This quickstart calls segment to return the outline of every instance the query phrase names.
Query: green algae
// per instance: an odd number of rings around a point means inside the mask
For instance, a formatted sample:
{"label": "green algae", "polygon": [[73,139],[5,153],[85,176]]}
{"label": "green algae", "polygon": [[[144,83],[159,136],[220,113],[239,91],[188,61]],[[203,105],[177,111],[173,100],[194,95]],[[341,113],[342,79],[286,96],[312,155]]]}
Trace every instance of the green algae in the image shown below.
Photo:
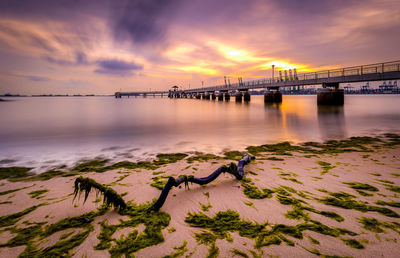
{"label": "green algae", "polygon": [[141,169],[139,168],[150,170],[154,170],[158,168],[159,168],[159,166],[148,161],[141,161],[137,162],[123,161],[107,166],[106,167],[106,163],[110,160],[104,159],[100,159],[102,160],[93,160],[81,163],[72,168],[72,171],[83,172],[96,172],[100,173],[108,171],[122,168],[131,169]]}
{"label": "green algae", "polygon": [[42,223],[30,227],[24,228],[20,228],[14,227],[9,229],[11,233],[17,234],[17,235],[3,244],[0,244],[0,248],[3,247],[13,247],[25,245],[37,237],[42,233],[41,224],[44,224]]}
{"label": "green algae", "polygon": [[233,255],[234,256],[238,256],[246,258],[250,257],[246,254],[246,253],[238,249],[232,249],[231,252]]}
{"label": "green algae", "polygon": [[188,155],[184,153],[166,153],[168,154],[160,153],[162,154],[157,154],[156,158],[158,158],[152,162],[158,166],[172,163],[176,163],[176,162],[181,160],[187,157]]}
{"label": "green algae", "polygon": [[400,193],[400,187],[392,185],[388,185],[387,184],[386,189],[393,192]]}
{"label": "green algae", "polygon": [[337,166],[333,166],[329,163],[324,161],[318,161],[317,164],[321,166],[323,170],[321,173],[321,175],[323,175],[329,172],[329,170],[330,170],[336,167]]}
{"label": "green algae", "polygon": [[259,146],[250,146],[246,148],[249,153],[256,156],[261,156],[261,153],[272,153],[275,155],[287,155],[291,156],[292,154],[287,151],[295,151],[297,150],[297,146],[293,146],[288,142],[281,142],[283,143],[271,144],[267,144]]}
{"label": "green algae", "polygon": [[277,236],[289,246],[294,246],[295,244],[295,242],[291,240],[280,234],[280,235]]}
{"label": "green algae", "polygon": [[364,226],[362,227],[368,230],[373,232],[380,233],[384,232],[382,228],[381,227],[383,224],[378,220],[374,218],[363,217],[362,216],[360,220],[359,218],[360,223]]}
{"label": "green algae", "polygon": [[167,229],[168,233],[172,233],[177,231],[176,230],[174,227],[169,228]]}
{"label": "green algae", "polygon": [[47,205],[47,203],[43,203],[38,205],[32,206],[20,212],[15,213],[10,215],[1,216],[0,219],[0,227],[4,227],[13,225],[19,221],[24,215],[28,214],[33,211],[42,206]]}
{"label": "green algae", "polygon": [[65,256],[70,257],[74,254],[70,251],[74,248],[82,244],[93,230],[93,226],[89,225],[86,230],[77,234],[66,240],[61,240],[57,241],[54,245],[43,249],[37,249],[37,247],[30,244],[28,244],[26,249],[21,253],[19,257],[33,257],[37,258],[44,257],[63,257]]}
{"label": "green algae", "polygon": [[303,183],[295,178],[294,178],[280,177],[285,180],[291,181],[298,184],[303,184]]}
{"label": "green algae", "polygon": [[[208,233],[208,237],[224,239],[227,237],[228,232],[238,232],[240,236],[245,237],[250,239],[254,239],[256,248],[260,248],[264,246],[275,244],[279,244],[283,241],[278,237],[281,235],[287,235],[299,239],[303,239],[303,231],[310,230],[322,234],[337,237],[343,234],[349,233],[350,231],[343,229],[329,227],[315,220],[310,220],[294,226],[279,224],[273,225],[269,230],[267,227],[268,223],[260,224],[242,220],[237,212],[230,210],[218,212],[214,217],[209,217],[203,213],[189,213],[185,220],[190,226],[211,230],[212,233]],[[215,236],[210,236],[211,234]]]}
{"label": "green algae", "polygon": [[304,212],[300,205],[293,205],[293,209],[287,212],[285,215],[286,218],[298,220],[302,219],[306,221],[308,221],[310,219],[308,214],[304,213]]}
{"label": "green algae", "polygon": [[206,258],[214,258],[218,257],[219,253],[219,251],[218,246],[217,248],[215,244],[211,246],[207,255]]}
{"label": "green algae", "polygon": [[63,240],[67,238],[73,234],[74,233],[76,232],[74,231],[72,231],[61,235],[60,238],[60,240]]}
{"label": "green algae", "polygon": [[34,168],[28,167],[20,167],[14,166],[12,167],[0,167],[0,180],[4,179],[8,179],[10,181],[17,181],[20,179],[28,177],[33,175],[34,174],[28,172]]}
{"label": "green algae", "polygon": [[0,202],[0,205],[5,204],[12,204],[12,202],[10,201],[3,201],[5,202]]}
{"label": "green algae", "polygon": [[32,197],[30,198],[40,199],[42,196],[41,195],[49,191],[50,190],[45,189],[41,189],[43,190],[40,190],[29,192],[29,195]]}
{"label": "green algae", "polygon": [[211,245],[215,244],[217,237],[216,235],[206,231],[202,231],[201,233],[197,233],[193,234],[195,235],[196,242],[201,245],[202,244],[211,246]]}
{"label": "green algae", "polygon": [[187,241],[185,240],[182,245],[178,247],[174,247],[175,252],[169,255],[165,256],[162,257],[164,258],[172,258],[179,257],[184,255],[184,253],[188,251],[187,245]]}
{"label": "green algae", "polygon": [[56,177],[67,177],[74,176],[80,174],[77,172],[65,172],[57,170],[50,170],[36,175],[25,178],[23,181],[46,181]]}
{"label": "green algae", "polygon": [[400,177],[400,173],[391,173],[392,176],[396,177]]}
{"label": "green algae", "polygon": [[352,188],[358,190],[362,190],[376,192],[380,190],[374,186],[368,184],[357,182],[344,182],[342,183],[348,185]]}
{"label": "green algae", "polygon": [[42,236],[47,237],[57,232],[72,228],[82,228],[89,227],[91,222],[97,217],[103,215],[108,211],[108,207],[104,205],[103,205],[96,211],[92,211],[78,216],[72,217],[67,217],[60,220],[53,224],[49,225],[44,228]]}
{"label": "green algae", "polygon": [[356,190],[356,192],[363,196],[369,197],[372,196],[374,195],[371,193],[370,193],[360,190]]}
{"label": "green algae", "polygon": [[168,182],[164,180],[162,181],[158,180],[161,178],[159,177],[154,177],[152,178],[154,182],[149,185],[158,189],[158,190],[162,190],[166,184]]}
{"label": "green algae", "polygon": [[279,161],[284,161],[284,159],[283,158],[273,157],[270,157],[266,158],[266,160]]}
{"label": "green algae", "polygon": [[246,178],[245,177],[242,181],[243,192],[248,198],[255,199],[261,199],[270,198],[272,197],[273,191],[271,190],[266,188],[262,188],[261,190],[257,187],[251,184],[252,183],[250,179]]}
{"label": "green algae", "polygon": [[293,188],[288,186],[282,185],[280,185],[280,187],[292,193],[296,193],[297,195],[297,191]]}
{"label": "green algae", "polygon": [[233,151],[229,151],[224,153],[224,158],[226,159],[233,160],[237,160],[237,161],[242,159],[242,157],[245,153],[246,152]]}
{"label": "green algae", "polygon": [[94,160],[87,161],[76,165],[72,170],[75,171],[83,172],[90,171],[96,171],[101,168],[105,166],[105,164],[110,160],[104,159],[96,159]]}
{"label": "green algae", "polygon": [[[200,152],[196,152],[194,156],[191,156],[185,160],[190,164],[196,161],[199,162],[206,162],[210,160],[218,160],[222,159],[222,158],[216,155],[212,154],[207,154]],[[188,168],[187,166],[186,170]]]}
{"label": "green algae", "polygon": [[311,142],[307,142],[300,145],[293,145],[288,142],[283,142],[275,144],[268,144],[257,146],[251,146],[247,147],[247,151],[253,155],[258,156],[262,156],[262,153],[271,153],[275,155],[292,155],[291,152],[295,152],[307,154],[335,154],[347,152],[373,152],[373,149],[366,146],[381,143],[385,142],[378,138],[368,137],[351,137],[351,138],[339,141],[333,140],[327,141],[323,143]]}
{"label": "green algae", "polygon": [[156,171],[158,172],[153,172],[152,175],[158,175],[166,173],[165,171]]}
{"label": "green algae", "polygon": [[389,202],[378,200],[376,203],[376,204],[384,206],[389,206],[393,207],[400,208],[400,202],[395,202],[393,201]]}
{"label": "green algae", "polygon": [[[167,213],[159,211],[157,212],[153,211],[149,212],[149,209],[153,203],[146,203],[139,205],[132,203],[128,203],[127,208],[122,211],[122,215],[128,216],[129,220],[120,221],[120,223],[115,225],[108,225],[106,221],[100,222],[101,232],[98,236],[99,244],[94,247],[97,250],[103,250],[107,249],[112,257],[120,257],[124,255],[127,257],[137,251],[150,246],[158,244],[164,241],[164,238],[161,231],[169,225],[170,217]],[[118,229],[129,228],[134,228],[141,224],[145,226],[144,232],[139,232],[135,230],[125,237],[123,236],[119,239],[112,238],[113,233]]]}
{"label": "green algae", "polygon": [[379,180],[375,180],[377,181],[388,184],[395,184],[395,182],[387,180],[383,180],[377,179]]}
{"label": "green algae", "polygon": [[245,201],[244,204],[250,207],[255,208],[254,203],[249,201]]}
{"label": "green algae", "polygon": [[110,161],[106,159],[96,159],[88,161],[83,162],[79,164],[72,168],[72,171],[83,172],[96,172],[100,173],[112,170],[124,168],[127,169],[141,169],[154,170],[159,168],[160,166],[176,162],[183,159],[189,155],[182,153],[172,153],[168,154],[157,154],[156,159],[151,162],[149,161],[141,161],[137,162],[123,161],[115,163],[111,165],[105,165]]}
{"label": "green algae", "polygon": [[319,214],[323,216],[328,217],[337,221],[340,222],[344,221],[344,218],[338,214],[334,212],[328,211],[318,211],[314,209],[313,208],[312,212]]}
{"label": "green algae", "polygon": [[[16,228],[18,227],[7,228],[13,233],[18,234],[3,245],[9,247],[26,245],[25,250],[20,255],[20,257],[54,257],[71,256],[71,250],[75,247],[80,245],[88,236],[91,231],[93,231],[93,227],[90,223],[94,217],[105,214],[105,210],[99,210],[98,212],[94,212],[71,218],[65,218],[55,223],[43,228],[41,226],[47,222],[35,223],[29,223],[36,225],[25,228]],[[73,232],[68,233],[68,236],[62,235],[59,240],[52,246],[40,250],[36,245],[36,241],[48,237],[57,232],[70,228],[78,228],[76,227],[85,229],[84,231],[74,235],[67,240],[63,240],[73,233]],[[31,212],[35,206],[24,212]],[[1,226],[9,226],[3,224]],[[13,224],[15,224],[15,220]]]}
{"label": "green algae", "polygon": [[208,205],[202,204],[204,203],[199,202],[200,205],[202,210],[206,212],[209,211],[210,208],[212,208],[212,204],[211,206],[210,202],[208,202]]}
{"label": "green algae", "polygon": [[386,216],[390,217],[399,218],[400,216],[394,211],[387,208],[369,205],[368,203],[358,201],[354,200],[355,196],[347,193],[342,192],[336,193],[332,192],[328,192],[330,196],[328,196],[321,198],[316,198],[316,200],[324,204],[338,207],[346,209],[351,209],[356,210],[362,212],[374,211]]}
{"label": "green algae", "polygon": [[364,246],[358,241],[354,239],[341,239],[345,244],[353,248],[360,249],[364,249]]}
{"label": "green algae", "polygon": [[25,187],[14,189],[9,190],[1,192],[0,191],[0,196],[9,194],[10,193],[11,193],[22,190],[26,189],[30,187],[31,187],[33,186],[28,186],[26,187]]}
{"label": "green algae", "polygon": [[312,244],[318,245],[321,243],[319,241],[315,239],[310,236],[307,236],[307,237]]}

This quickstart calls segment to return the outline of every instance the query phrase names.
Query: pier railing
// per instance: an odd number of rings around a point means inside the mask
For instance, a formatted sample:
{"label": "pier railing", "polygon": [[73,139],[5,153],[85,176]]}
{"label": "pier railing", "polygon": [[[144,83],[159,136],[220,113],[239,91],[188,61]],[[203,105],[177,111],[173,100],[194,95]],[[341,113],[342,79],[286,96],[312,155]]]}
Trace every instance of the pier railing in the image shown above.
{"label": "pier railing", "polygon": [[190,92],[203,91],[214,91],[230,89],[234,90],[240,88],[259,88],[266,87],[283,82],[299,81],[301,85],[302,81],[322,79],[335,78],[342,77],[359,76],[373,74],[379,74],[393,72],[400,72],[400,59],[399,61],[395,61],[380,63],[349,67],[332,69],[306,73],[293,73],[292,75],[282,76],[283,77],[278,76],[273,78],[268,78],[256,80],[245,81],[242,83],[233,83],[225,85],[220,85],[208,87],[191,89],[186,91]]}

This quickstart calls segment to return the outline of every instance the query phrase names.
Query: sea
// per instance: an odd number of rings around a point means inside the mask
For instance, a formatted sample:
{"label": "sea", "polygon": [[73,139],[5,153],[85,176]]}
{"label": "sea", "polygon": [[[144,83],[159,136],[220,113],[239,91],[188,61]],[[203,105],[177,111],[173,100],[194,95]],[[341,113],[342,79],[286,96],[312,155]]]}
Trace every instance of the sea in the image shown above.
{"label": "sea", "polygon": [[153,159],[157,153],[200,152],[218,154],[231,150],[243,151],[248,146],[275,143],[286,141],[293,143],[313,141],[339,140],[354,136],[375,136],[387,133],[400,133],[400,95],[346,95],[344,105],[339,107],[317,106],[316,95],[284,95],[282,104],[264,105],[263,96],[253,95],[249,103],[236,103],[233,97],[229,102],[221,101],[189,99],[172,99],[165,97],[124,97],[119,99],[109,96],[77,97],[29,97],[5,98],[10,101],[0,102],[0,166],[31,166],[38,173],[63,165],[70,167],[79,162],[96,158],[106,158],[111,162],[125,160],[135,161]]}

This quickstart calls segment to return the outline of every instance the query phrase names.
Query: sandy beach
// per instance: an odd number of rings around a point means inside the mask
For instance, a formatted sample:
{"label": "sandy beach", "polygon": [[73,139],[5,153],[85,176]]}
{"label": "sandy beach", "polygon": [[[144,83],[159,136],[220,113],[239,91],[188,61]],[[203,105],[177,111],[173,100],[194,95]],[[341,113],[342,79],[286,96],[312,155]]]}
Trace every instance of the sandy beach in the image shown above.
{"label": "sandy beach", "polygon": [[[245,257],[307,257],[311,256],[396,257],[400,255],[397,243],[400,237],[400,137],[396,135],[386,135],[375,138],[369,137],[351,138],[347,140],[293,145],[287,143],[248,147],[247,152],[257,158],[245,167],[245,177],[241,182],[228,173],[222,174],[213,182],[204,186],[189,183],[189,189],[185,189],[184,184],[171,190],[165,203],[159,212],[145,213],[152,201],[159,197],[164,182],[171,176],[176,178],[181,174],[205,177],[221,166],[238,161],[243,153],[229,152],[219,156],[196,153],[160,158],[156,160],[114,167],[106,161],[81,163],[72,168],[64,168],[48,173],[49,177],[38,177],[27,175],[13,176],[12,168],[3,167],[1,171],[0,192],[0,257],[64,256],[85,257],[161,257],[165,256],[220,257],[240,256]],[[79,176],[88,177],[115,190],[128,204],[127,212],[118,212],[111,207],[107,210],[102,208],[102,195],[92,190],[84,204],[84,194],[74,200],[74,181]]]}

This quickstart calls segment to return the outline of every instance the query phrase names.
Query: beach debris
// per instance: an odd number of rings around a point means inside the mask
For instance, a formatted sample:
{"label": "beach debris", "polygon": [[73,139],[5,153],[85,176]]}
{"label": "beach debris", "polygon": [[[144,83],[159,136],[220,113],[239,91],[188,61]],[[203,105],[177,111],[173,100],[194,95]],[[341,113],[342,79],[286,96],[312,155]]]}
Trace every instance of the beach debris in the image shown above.
{"label": "beach debris", "polygon": [[151,206],[149,210],[158,211],[163,205],[168,195],[168,194],[172,187],[177,187],[184,182],[185,188],[189,189],[189,182],[194,183],[201,185],[207,184],[213,181],[222,173],[227,172],[235,176],[237,180],[242,180],[244,175],[244,166],[249,163],[253,159],[256,157],[252,157],[246,154],[244,154],[241,159],[238,163],[238,165],[232,162],[227,166],[222,166],[214,171],[213,173],[206,177],[201,178],[195,177],[192,175],[186,176],[188,175],[181,175],[176,178],[170,176],[162,191],[160,196],[156,202]]}
{"label": "beach debris", "polygon": [[[192,175],[181,175],[176,178],[170,177],[163,188],[159,198],[147,211],[158,211],[163,205],[167,197],[170,190],[173,186],[177,187],[184,182],[185,189],[189,189],[189,182],[201,185],[208,184],[214,180],[222,173],[227,172],[235,176],[237,180],[242,180],[244,175],[244,166],[250,162],[254,157],[244,154],[238,164],[230,163],[229,166],[222,166],[206,177],[201,178],[195,177]],[[117,209],[122,210],[126,209],[127,205],[121,196],[111,188],[103,185],[90,178],[80,176],[75,180],[74,197],[74,201],[78,194],[85,193],[84,201],[85,203],[93,187],[97,191],[96,194],[102,193],[104,197],[103,203],[107,205],[107,206],[112,205]]]}
{"label": "beach debris", "polygon": [[107,206],[112,205],[117,209],[122,210],[126,209],[126,204],[125,202],[120,195],[111,188],[103,185],[90,178],[86,178],[81,176],[75,180],[74,199],[74,201],[79,192],[79,196],[82,192],[85,192],[85,196],[84,201],[85,203],[88,197],[88,196],[92,189],[93,188],[97,191],[96,194],[101,193],[104,195],[103,203],[107,205]]}

